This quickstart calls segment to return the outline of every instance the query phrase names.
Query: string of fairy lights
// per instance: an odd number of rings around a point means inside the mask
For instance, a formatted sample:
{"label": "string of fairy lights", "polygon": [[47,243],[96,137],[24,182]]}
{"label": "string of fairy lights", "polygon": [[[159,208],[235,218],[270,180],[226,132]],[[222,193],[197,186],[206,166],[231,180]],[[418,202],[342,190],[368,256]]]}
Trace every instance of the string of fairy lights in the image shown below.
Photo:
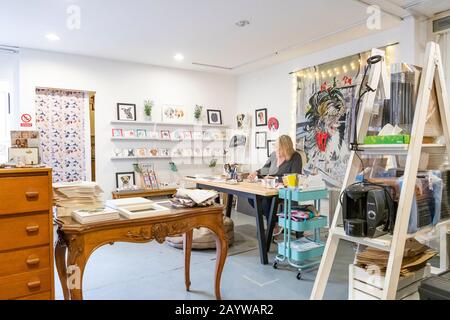
{"label": "string of fairy lights", "polygon": [[[296,136],[297,113],[298,95],[298,83],[302,78],[305,79],[311,80],[315,79],[317,81],[330,83],[336,78],[344,77],[350,72],[354,73],[358,70],[362,70],[368,57],[369,57],[370,53],[368,53],[366,58],[362,57],[349,62],[347,62],[339,66],[330,67],[324,70],[310,70],[306,71],[306,69],[296,71],[292,73],[292,98],[291,121],[291,136],[295,142]],[[396,44],[385,46],[385,59],[388,76],[390,73],[391,65],[395,60],[396,56],[395,52],[396,48]]]}

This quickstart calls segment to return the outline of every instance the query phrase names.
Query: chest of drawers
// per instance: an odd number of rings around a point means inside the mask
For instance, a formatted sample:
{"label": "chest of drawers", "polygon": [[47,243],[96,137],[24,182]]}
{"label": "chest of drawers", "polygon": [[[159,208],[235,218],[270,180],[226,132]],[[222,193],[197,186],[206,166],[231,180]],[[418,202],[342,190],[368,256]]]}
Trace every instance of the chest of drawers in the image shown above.
{"label": "chest of drawers", "polygon": [[45,168],[37,168],[33,169],[0,169],[0,300],[11,299],[54,299],[53,227],[52,218],[52,182],[51,169]]}

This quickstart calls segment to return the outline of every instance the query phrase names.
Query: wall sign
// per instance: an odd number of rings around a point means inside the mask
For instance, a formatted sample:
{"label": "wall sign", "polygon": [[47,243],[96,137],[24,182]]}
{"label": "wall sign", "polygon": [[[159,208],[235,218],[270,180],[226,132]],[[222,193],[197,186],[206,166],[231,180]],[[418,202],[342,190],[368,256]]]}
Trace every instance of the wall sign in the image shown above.
{"label": "wall sign", "polygon": [[23,127],[32,127],[32,122],[31,124],[32,118],[33,117],[29,114],[22,114],[21,117],[22,124],[21,122],[20,126]]}

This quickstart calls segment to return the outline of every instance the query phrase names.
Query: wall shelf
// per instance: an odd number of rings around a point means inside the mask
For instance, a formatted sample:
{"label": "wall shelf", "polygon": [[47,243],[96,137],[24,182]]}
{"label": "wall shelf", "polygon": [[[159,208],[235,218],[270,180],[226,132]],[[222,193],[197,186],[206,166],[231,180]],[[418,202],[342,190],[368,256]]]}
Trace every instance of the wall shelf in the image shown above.
{"label": "wall shelf", "polygon": [[125,121],[115,120],[110,122],[113,125],[117,125],[148,126],[171,126],[190,127],[188,126],[195,127],[200,127],[219,128],[223,128],[225,129],[229,127],[225,125],[204,124],[188,123],[176,123],[158,122],[136,121]]}
{"label": "wall shelf", "polygon": [[111,137],[112,142],[113,141],[153,141],[174,142],[223,142],[228,140],[226,139],[214,139],[210,140],[190,139],[176,140],[168,139],[154,138],[150,138],[144,137],[146,138],[138,137]]}
{"label": "wall shelf", "polygon": [[111,160],[138,160],[158,159],[185,159],[192,158],[196,159],[207,158],[215,158],[219,159],[221,158],[225,158],[225,156],[151,156],[147,157],[111,157]]}

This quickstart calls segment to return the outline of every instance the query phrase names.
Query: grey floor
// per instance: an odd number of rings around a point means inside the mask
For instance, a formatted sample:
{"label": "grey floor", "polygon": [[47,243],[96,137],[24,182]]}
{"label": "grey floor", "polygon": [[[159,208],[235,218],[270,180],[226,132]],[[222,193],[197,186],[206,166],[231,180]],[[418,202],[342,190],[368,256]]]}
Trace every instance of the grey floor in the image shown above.
{"label": "grey floor", "polygon": [[[191,291],[186,293],[184,285],[184,263],[183,252],[167,245],[153,242],[145,244],[117,243],[112,246],[104,246],[93,253],[86,267],[83,284],[84,300],[121,299],[149,299],[191,300],[215,299],[213,281],[215,262],[215,251],[193,251],[191,261]],[[234,212],[232,216],[235,223],[236,243],[230,250],[223,272],[221,285],[222,299],[308,299],[311,292],[316,272],[306,273],[300,281],[296,279],[296,270],[284,268],[276,270],[270,265],[260,265],[257,247],[255,221],[253,217]],[[348,265],[353,261],[353,249],[349,243],[342,241],[334,264],[324,299],[347,299],[348,283]],[[56,299],[63,299],[60,283],[56,278]],[[272,245],[269,259],[271,263],[275,255],[276,246]]]}

